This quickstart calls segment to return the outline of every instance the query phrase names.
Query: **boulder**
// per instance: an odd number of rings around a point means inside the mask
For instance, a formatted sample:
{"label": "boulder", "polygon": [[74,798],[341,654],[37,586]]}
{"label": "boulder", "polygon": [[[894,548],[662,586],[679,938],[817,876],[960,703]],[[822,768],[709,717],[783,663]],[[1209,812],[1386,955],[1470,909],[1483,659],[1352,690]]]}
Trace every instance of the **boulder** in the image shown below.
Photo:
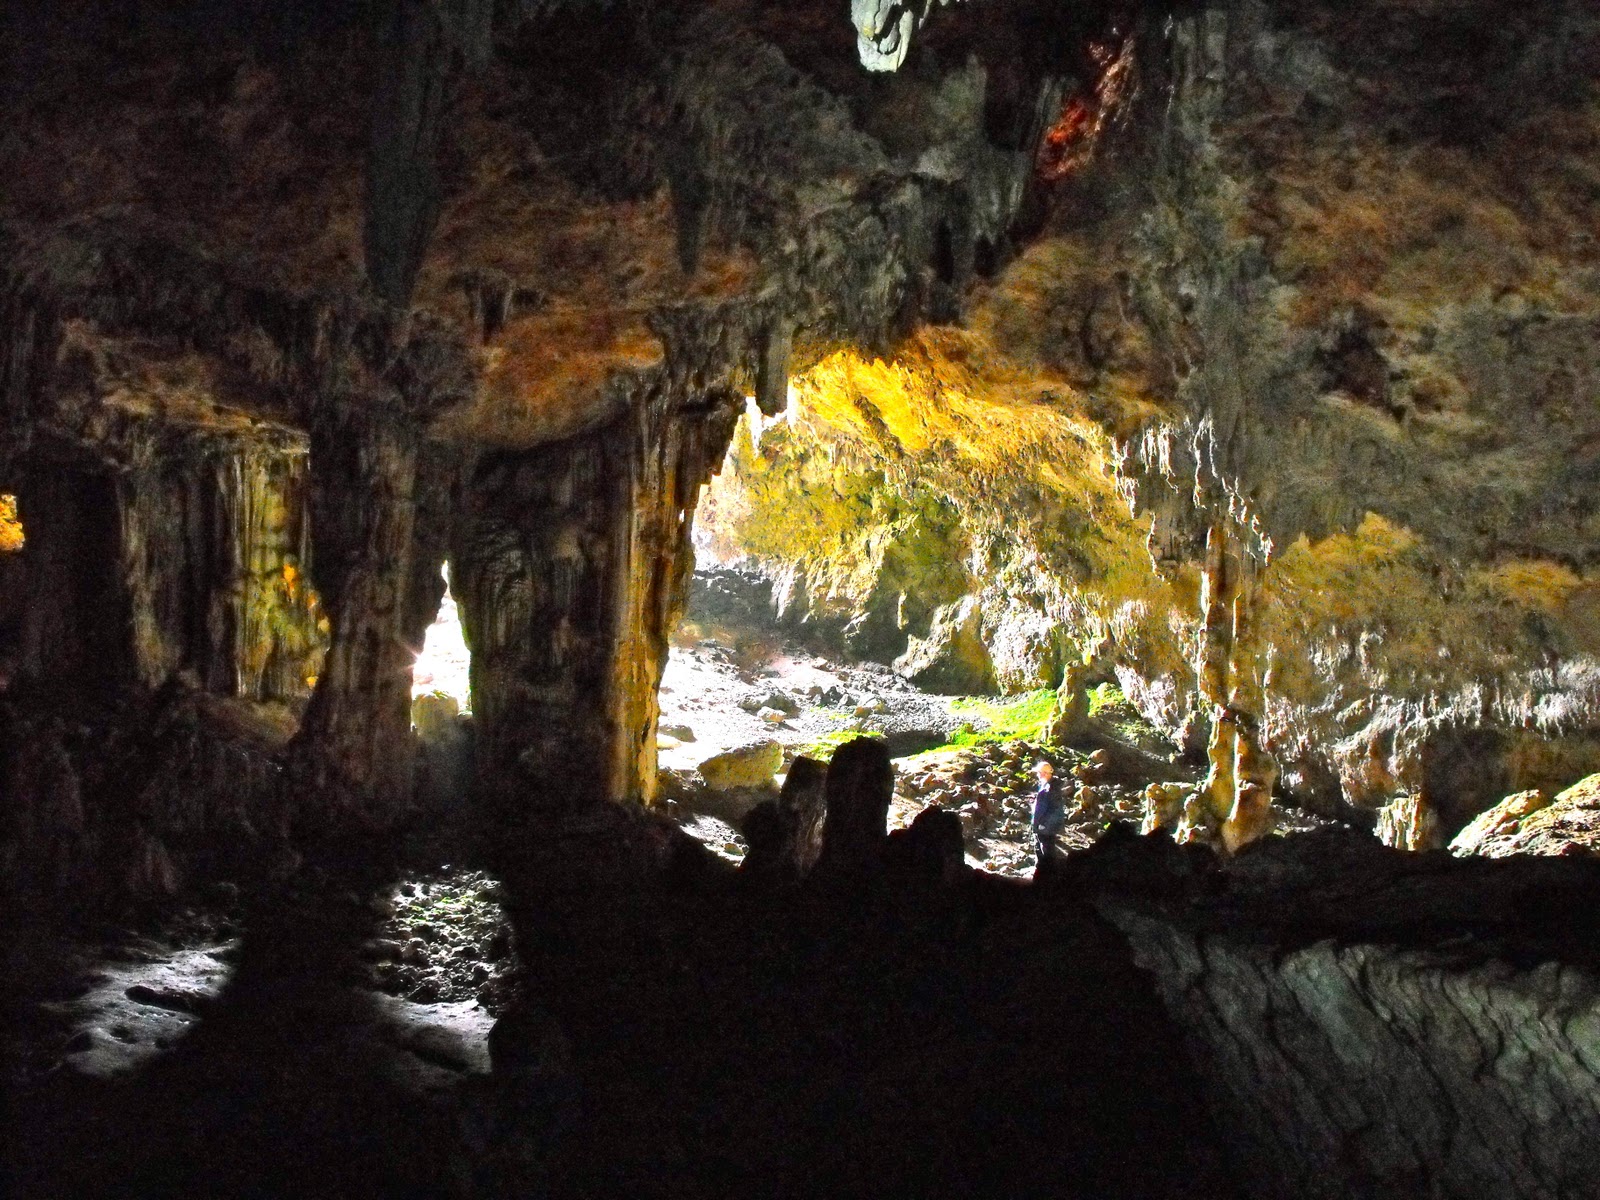
{"label": "boulder", "polygon": [[774,776],[782,766],[782,746],[774,740],[767,739],[732,748],[703,760],[698,768],[708,787],[714,790],[770,785]]}
{"label": "boulder", "polygon": [[688,724],[674,723],[662,723],[658,730],[658,735],[672,738],[681,743],[692,743],[696,741],[696,736],[693,729]]}
{"label": "boulder", "polygon": [[1539,788],[1512,794],[1476,817],[1463,828],[1450,843],[1449,848],[1456,855],[1493,854],[1486,846],[1494,846],[1516,834],[1525,818],[1549,806],[1552,798]]}
{"label": "boulder", "polygon": [[796,715],[799,711],[800,706],[793,697],[782,691],[774,690],[766,697],[765,707],[777,710],[781,713],[789,716]]}
{"label": "boulder", "polygon": [[749,851],[740,869],[747,875],[793,881],[808,873],[815,864],[821,849],[823,826],[826,809],[825,788],[827,768],[817,760],[800,756],[791,764],[778,799],[758,804],[746,817],[743,830]]}
{"label": "boulder", "polygon": [[893,870],[928,883],[951,883],[960,877],[965,865],[964,833],[962,820],[957,814],[931,804],[922,810],[908,827],[890,833],[885,853],[887,862]]}
{"label": "boulder", "polygon": [[460,710],[459,702],[452,696],[439,692],[432,692],[414,698],[411,705],[412,723],[420,739],[426,743],[442,742],[450,737]]}

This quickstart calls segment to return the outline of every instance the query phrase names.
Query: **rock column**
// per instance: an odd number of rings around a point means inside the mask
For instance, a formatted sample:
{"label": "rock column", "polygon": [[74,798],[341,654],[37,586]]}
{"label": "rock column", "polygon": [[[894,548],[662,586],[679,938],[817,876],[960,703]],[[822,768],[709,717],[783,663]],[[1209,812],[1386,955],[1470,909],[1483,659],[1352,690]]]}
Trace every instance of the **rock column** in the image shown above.
{"label": "rock column", "polygon": [[410,728],[410,694],[415,635],[410,594],[414,577],[418,435],[407,415],[378,405],[359,409],[343,408],[313,426],[311,501],[316,583],[331,621],[331,642],[298,738],[301,760],[311,771],[311,782],[340,796],[350,815],[381,827],[398,818],[409,798],[414,746]]}
{"label": "rock column", "polygon": [[1243,548],[1237,531],[1223,518],[1209,528],[1202,582],[1203,640],[1197,674],[1201,698],[1212,706],[1213,718],[1208,754],[1210,767],[1201,791],[1186,813],[1183,828],[1192,835],[1215,836],[1229,853],[1266,834],[1270,823],[1269,797],[1278,772],[1275,761],[1260,742],[1260,727],[1263,704],[1259,641],[1255,620],[1259,594],[1259,567]]}
{"label": "rock column", "polygon": [[619,416],[600,428],[532,450],[485,457],[464,491],[452,549],[453,581],[471,654],[480,784],[504,817],[535,807],[559,815],[604,800],[654,800],[656,785],[655,727],[669,632],[681,609],[694,559],[689,537],[698,490],[722,461],[740,406],[732,394],[688,407],[660,384],[631,397]]}

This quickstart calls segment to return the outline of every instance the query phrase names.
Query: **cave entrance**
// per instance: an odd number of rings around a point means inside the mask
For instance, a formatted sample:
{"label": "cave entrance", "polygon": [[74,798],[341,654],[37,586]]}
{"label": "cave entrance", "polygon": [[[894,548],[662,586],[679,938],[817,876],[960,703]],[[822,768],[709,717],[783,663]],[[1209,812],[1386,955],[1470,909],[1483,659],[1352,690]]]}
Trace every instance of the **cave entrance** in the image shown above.
{"label": "cave entrance", "polygon": [[[1087,845],[1114,815],[1142,819],[1142,788],[1172,769],[1156,758],[1174,749],[1127,704],[1109,662],[1085,650],[1085,631],[1071,625],[1062,567],[1042,564],[1041,546],[1076,545],[1082,518],[1022,470],[1011,469],[970,435],[978,419],[998,420],[973,402],[936,430],[901,367],[852,358],[829,360],[792,382],[785,411],[767,416],[749,401],[720,472],[702,491],[694,524],[695,569],[683,618],[673,636],[660,696],[660,793],[684,827],[730,859],[744,856],[739,822],[800,755],[827,762],[837,747],[862,735],[886,740],[898,777],[889,828],[904,827],[931,804],[961,816],[969,864],[1012,875],[1032,872],[1035,851],[1028,824],[1037,761],[1051,761],[1071,803],[1081,782],[1097,787],[1063,844]],[[1084,663],[1072,678],[1095,722],[1086,739],[1061,744],[1057,693],[1070,663]],[[1035,430],[1021,463],[1063,461],[1068,451]],[[974,463],[951,462],[959,447]]]}
{"label": "cave entrance", "polygon": [[445,588],[435,618],[425,632],[422,648],[413,662],[411,716],[419,752],[414,797],[422,809],[442,819],[462,811],[462,801],[471,794],[474,776],[474,740],[471,715],[470,653],[467,646],[457,603],[450,589],[450,573],[448,561],[440,566]]}
{"label": "cave entrance", "polygon": [[458,606],[450,589],[450,570],[447,562],[440,567],[445,589],[435,618],[426,631],[422,648],[414,662],[412,679],[413,721],[420,729],[428,718],[420,716],[431,706],[423,702],[431,698],[451,716],[471,713],[470,656],[460,619]]}

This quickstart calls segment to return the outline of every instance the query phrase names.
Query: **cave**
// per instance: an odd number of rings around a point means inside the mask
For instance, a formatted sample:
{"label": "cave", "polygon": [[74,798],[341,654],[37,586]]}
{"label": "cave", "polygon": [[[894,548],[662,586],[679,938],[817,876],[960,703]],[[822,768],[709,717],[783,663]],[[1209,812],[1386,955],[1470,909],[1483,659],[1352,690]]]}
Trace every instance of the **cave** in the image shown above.
{"label": "cave", "polygon": [[[0,927],[5,949],[3,1174],[16,1197],[925,1196],[1590,1198],[1600,1186],[1600,426],[1600,12],[1582,0],[793,0],[64,0],[2,0],[0,24]],[[1034,839],[1034,763],[1056,767],[1064,831]],[[729,709],[718,741],[698,687]]]}

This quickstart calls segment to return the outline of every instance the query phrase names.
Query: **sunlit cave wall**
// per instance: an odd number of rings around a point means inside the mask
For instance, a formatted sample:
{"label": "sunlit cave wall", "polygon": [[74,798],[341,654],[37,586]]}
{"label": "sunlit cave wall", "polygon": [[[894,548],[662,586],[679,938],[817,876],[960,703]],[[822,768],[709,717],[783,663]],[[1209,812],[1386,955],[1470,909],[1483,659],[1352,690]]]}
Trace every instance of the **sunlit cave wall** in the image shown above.
{"label": "sunlit cave wall", "polygon": [[937,331],[886,362],[841,352],[793,381],[788,414],[772,423],[747,415],[725,470],[708,488],[697,519],[712,551],[722,560],[747,562],[775,579],[775,613],[782,625],[850,657],[885,662],[933,691],[1019,690],[1060,684],[1067,664],[1104,657],[1113,644],[1151,679],[1184,676],[1193,635],[1195,581],[1191,572],[1157,573],[1145,548],[1149,521],[1133,518],[1111,471],[1113,448],[1104,431],[1059,403],[1047,384],[1024,376],[982,373],[961,360],[973,343],[959,331]]}
{"label": "sunlit cave wall", "polygon": [[157,687],[178,671],[190,671],[196,683],[217,694],[298,705],[311,695],[326,649],[329,625],[311,581],[310,525],[306,504],[309,465],[305,445],[291,438],[285,445],[222,446],[200,454],[179,456],[126,485],[123,556],[134,603],[134,633],[143,684]]}
{"label": "sunlit cave wall", "polygon": [[[788,411],[775,418],[746,414],[723,472],[707,489],[697,519],[710,559],[752,567],[773,581],[774,618],[789,631],[841,656],[884,661],[934,691],[1059,686],[1072,666],[1115,677],[1149,718],[1192,746],[1206,713],[1196,694],[1196,666],[1202,651],[1198,567],[1164,551],[1149,516],[1133,515],[1128,451],[1071,386],[1020,370],[964,332],[928,333],[887,361],[840,353],[792,381]],[[1266,743],[1283,770],[1281,791],[1307,806],[1358,818],[1423,795],[1433,811],[1426,830],[1402,830],[1417,848],[1439,844],[1475,814],[1515,790],[1563,788],[1598,765],[1595,581],[1581,570],[1537,557],[1465,564],[1410,530],[1370,513],[1351,529],[1277,549],[1260,577]]]}

